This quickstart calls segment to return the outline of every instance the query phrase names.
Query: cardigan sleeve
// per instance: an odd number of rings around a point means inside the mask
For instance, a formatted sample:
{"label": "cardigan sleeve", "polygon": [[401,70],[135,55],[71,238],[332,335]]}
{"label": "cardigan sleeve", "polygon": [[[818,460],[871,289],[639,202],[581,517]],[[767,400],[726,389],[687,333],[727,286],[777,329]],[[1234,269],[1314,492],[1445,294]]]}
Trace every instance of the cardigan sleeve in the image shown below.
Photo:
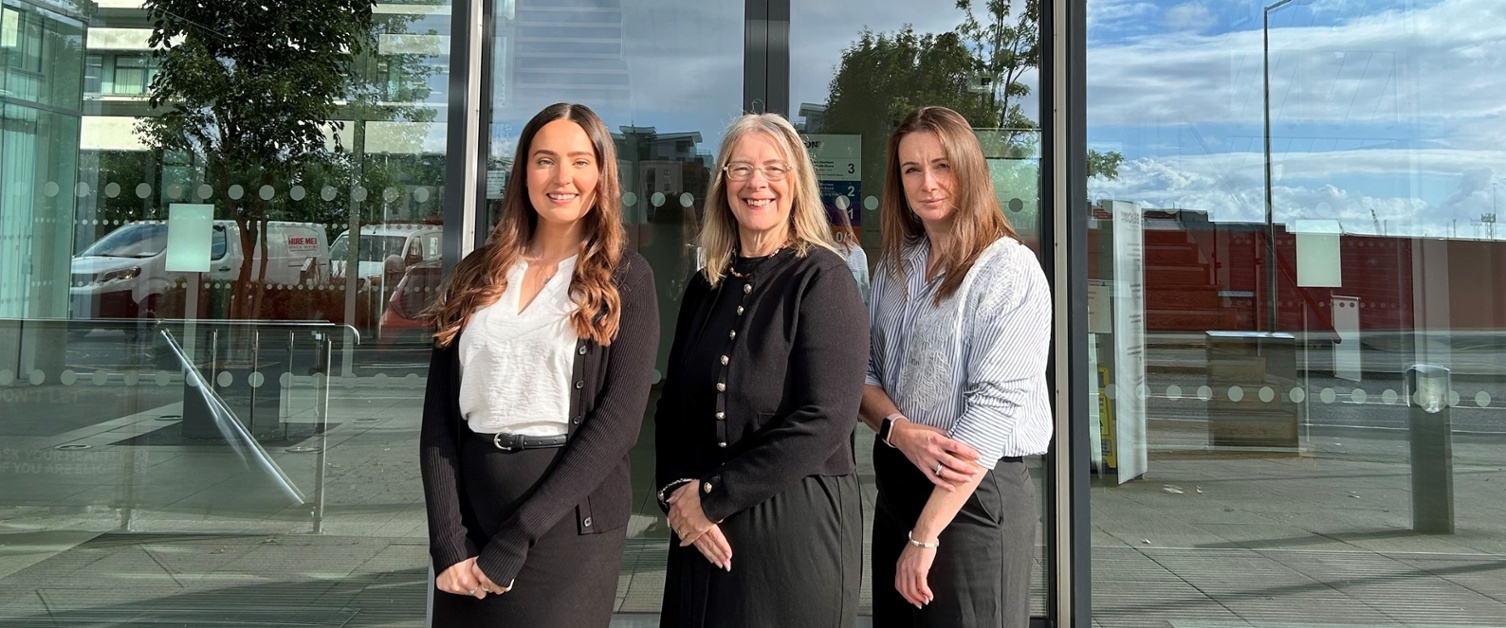
{"label": "cardigan sleeve", "polygon": [[435,348],[432,352],[421,419],[420,448],[420,469],[424,487],[431,555],[436,574],[441,573],[451,566],[477,554],[477,548],[470,540],[461,515],[462,491],[459,480],[458,421],[458,340],[445,348]]}
{"label": "cardigan sleeve", "polygon": [[658,344],[659,329],[657,305],[652,273],[642,256],[625,255],[623,263],[629,265],[619,286],[622,306],[617,337],[613,340],[594,409],[576,429],[552,469],[543,477],[532,494],[501,526],[482,551],[476,563],[493,582],[506,587],[520,571],[530,548],[572,508],[585,499],[618,465],[638,439],[645,410]]}
{"label": "cardigan sleeve", "polygon": [[655,443],[655,479],[652,491],[656,493],[670,483],[683,478],[692,477],[687,457],[682,454],[692,446],[686,439],[686,432],[680,424],[684,419],[683,396],[674,388],[673,373],[680,359],[692,322],[709,291],[709,284],[699,270],[687,281],[677,318],[676,335],[673,341],[668,362],[670,374],[667,378],[656,406],[654,417]]}
{"label": "cardigan sleeve", "polygon": [[785,389],[793,394],[793,411],[776,419],[775,426],[760,434],[751,446],[702,478],[701,506],[710,520],[718,521],[766,500],[811,473],[834,454],[842,444],[850,439],[856,426],[869,352],[869,335],[866,325],[852,323],[866,317],[853,275],[843,265],[820,268],[802,288]]}

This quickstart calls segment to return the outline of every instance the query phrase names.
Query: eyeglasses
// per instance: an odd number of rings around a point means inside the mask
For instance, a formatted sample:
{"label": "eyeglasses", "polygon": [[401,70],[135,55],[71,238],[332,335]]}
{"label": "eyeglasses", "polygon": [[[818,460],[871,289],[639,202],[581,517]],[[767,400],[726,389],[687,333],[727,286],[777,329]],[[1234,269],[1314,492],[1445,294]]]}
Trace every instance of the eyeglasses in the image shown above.
{"label": "eyeglasses", "polygon": [[736,162],[726,165],[723,169],[729,181],[745,181],[751,179],[755,171],[761,172],[764,178],[769,181],[781,181],[788,175],[790,168],[784,164],[770,164],[759,167],[747,162]]}

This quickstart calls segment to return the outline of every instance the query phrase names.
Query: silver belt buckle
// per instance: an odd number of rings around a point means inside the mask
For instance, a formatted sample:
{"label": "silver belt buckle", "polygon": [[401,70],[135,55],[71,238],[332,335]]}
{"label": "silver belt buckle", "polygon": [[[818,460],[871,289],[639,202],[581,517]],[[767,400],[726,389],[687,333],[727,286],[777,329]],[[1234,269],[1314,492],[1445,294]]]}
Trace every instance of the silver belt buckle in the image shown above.
{"label": "silver belt buckle", "polygon": [[499,432],[494,434],[493,439],[494,446],[501,450],[506,451],[513,451],[513,447],[503,446],[500,441],[500,436],[503,434]]}

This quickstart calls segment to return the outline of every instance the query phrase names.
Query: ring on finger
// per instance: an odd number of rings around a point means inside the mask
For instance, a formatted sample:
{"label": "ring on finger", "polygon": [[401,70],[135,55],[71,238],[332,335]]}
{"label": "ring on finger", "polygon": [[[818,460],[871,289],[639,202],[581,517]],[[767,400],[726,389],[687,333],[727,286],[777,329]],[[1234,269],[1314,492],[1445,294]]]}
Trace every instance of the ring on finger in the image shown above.
{"label": "ring on finger", "polygon": [[937,467],[933,472],[934,475],[940,476],[942,470],[944,466],[942,462],[938,461]]}

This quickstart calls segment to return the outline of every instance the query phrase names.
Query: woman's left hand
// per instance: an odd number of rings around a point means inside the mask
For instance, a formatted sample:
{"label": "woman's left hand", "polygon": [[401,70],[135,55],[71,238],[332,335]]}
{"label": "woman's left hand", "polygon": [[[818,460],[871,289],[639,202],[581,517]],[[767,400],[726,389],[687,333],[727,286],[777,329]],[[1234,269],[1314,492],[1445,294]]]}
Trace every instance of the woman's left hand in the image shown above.
{"label": "woman's left hand", "polygon": [[479,584],[479,589],[487,593],[498,595],[508,592],[514,583],[510,582],[508,586],[500,586],[495,583],[484,573],[476,562],[472,560],[471,567],[472,575]]}
{"label": "woman's left hand", "polygon": [[693,482],[678,488],[668,500],[670,505],[668,520],[671,527],[680,538],[682,547],[690,546],[715,524],[707,518],[701,507],[697,483]]}
{"label": "woman's left hand", "polygon": [[928,574],[936,555],[936,549],[918,547],[907,543],[897,564],[895,587],[905,600],[919,608],[935,599],[928,584]]}

